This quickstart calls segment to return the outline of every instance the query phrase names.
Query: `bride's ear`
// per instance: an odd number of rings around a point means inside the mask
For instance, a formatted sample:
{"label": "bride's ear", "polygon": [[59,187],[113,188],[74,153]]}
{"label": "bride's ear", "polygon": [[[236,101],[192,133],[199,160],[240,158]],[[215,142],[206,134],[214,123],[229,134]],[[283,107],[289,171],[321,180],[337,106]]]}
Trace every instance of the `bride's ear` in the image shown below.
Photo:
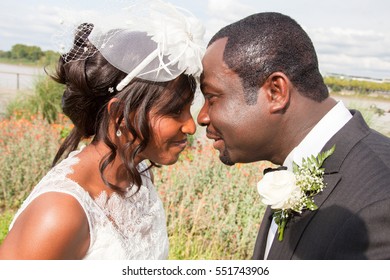
{"label": "bride's ear", "polygon": [[107,106],[107,110],[109,114],[110,117],[115,117],[115,115],[117,115],[120,104],[119,99],[114,97],[115,98],[110,99]]}
{"label": "bride's ear", "polygon": [[124,120],[123,111],[123,106],[119,99],[117,98],[113,98],[108,102],[107,106],[107,110],[109,115],[110,121],[111,122],[118,124],[120,123],[122,125]]}
{"label": "bride's ear", "polygon": [[106,108],[108,112],[109,118],[109,128],[110,126],[109,133],[110,135],[119,137],[122,135],[122,131],[124,124],[123,114],[122,114],[120,106],[121,106],[120,102],[118,98],[112,98],[108,103]]}

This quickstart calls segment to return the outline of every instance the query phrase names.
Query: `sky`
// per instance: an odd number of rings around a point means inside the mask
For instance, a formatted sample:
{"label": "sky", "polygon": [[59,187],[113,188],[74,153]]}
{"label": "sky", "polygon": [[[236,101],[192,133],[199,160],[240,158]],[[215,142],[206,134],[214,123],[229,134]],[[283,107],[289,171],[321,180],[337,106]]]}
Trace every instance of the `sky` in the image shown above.
{"label": "sky", "polygon": [[[323,75],[333,73],[382,79],[390,77],[390,0],[382,0],[261,0],[165,0],[192,12],[206,26],[205,43],[222,27],[254,13],[261,12],[278,12],[288,15],[293,18],[304,28],[311,38],[318,54],[320,69]],[[8,51],[16,44],[21,44],[38,46],[43,50],[59,50],[58,38],[63,26],[63,22],[71,18],[79,19],[92,14],[96,19],[109,21],[113,14],[128,3],[124,0],[18,0],[16,1],[3,1],[0,5],[0,50]]]}

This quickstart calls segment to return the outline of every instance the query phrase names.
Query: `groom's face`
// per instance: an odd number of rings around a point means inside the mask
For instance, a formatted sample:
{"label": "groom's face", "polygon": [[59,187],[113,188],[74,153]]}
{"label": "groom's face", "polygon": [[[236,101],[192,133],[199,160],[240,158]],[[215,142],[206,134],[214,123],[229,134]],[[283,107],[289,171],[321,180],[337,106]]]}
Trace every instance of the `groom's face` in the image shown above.
{"label": "groom's face", "polygon": [[268,136],[267,124],[266,101],[260,89],[256,104],[248,105],[245,99],[241,79],[234,71],[227,66],[223,59],[223,54],[227,40],[227,37],[216,41],[209,46],[202,61],[203,65],[203,73],[201,77],[201,89],[205,99],[205,103],[202,107],[197,119],[199,124],[206,127],[207,137],[214,140],[213,147],[220,151],[220,158],[223,163],[230,165],[240,162],[244,163],[262,160],[264,156],[264,151],[272,139]]}

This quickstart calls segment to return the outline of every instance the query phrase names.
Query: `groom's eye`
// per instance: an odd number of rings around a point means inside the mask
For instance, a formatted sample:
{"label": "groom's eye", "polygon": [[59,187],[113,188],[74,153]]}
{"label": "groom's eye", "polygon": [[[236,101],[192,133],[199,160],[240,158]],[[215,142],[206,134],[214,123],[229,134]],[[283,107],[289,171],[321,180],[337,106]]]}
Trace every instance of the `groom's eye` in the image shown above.
{"label": "groom's eye", "polygon": [[213,97],[215,96],[212,94],[204,94],[204,98],[208,100],[209,100]]}
{"label": "groom's eye", "polygon": [[208,94],[206,95],[205,96],[205,101],[206,99],[209,103],[213,103],[216,99],[218,97],[214,94]]}

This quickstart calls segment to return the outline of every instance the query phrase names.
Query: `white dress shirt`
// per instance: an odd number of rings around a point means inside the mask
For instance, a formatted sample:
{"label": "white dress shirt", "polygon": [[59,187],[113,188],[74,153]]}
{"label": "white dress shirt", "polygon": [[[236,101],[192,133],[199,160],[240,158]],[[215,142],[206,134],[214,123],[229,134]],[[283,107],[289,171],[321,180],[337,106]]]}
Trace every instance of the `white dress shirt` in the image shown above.
{"label": "white dress shirt", "polygon": [[[294,148],[286,158],[283,164],[292,172],[292,163],[294,162],[299,165],[301,164],[303,158],[306,158],[312,155],[317,156],[328,141],[352,118],[352,115],[344,105],[342,101],[339,101],[313,128],[306,136],[299,145]],[[273,241],[278,228],[273,218],[268,234],[264,258],[266,260]]]}

